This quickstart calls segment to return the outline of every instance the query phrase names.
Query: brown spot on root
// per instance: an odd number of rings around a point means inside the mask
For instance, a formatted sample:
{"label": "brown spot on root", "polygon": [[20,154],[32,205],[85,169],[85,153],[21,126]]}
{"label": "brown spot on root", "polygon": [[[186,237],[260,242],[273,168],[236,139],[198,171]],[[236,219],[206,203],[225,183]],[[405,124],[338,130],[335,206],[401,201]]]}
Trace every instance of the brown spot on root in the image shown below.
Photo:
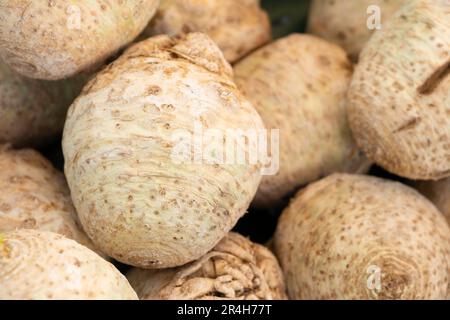
{"label": "brown spot on root", "polygon": [[319,64],[325,67],[327,67],[331,65],[331,62],[329,58],[325,56],[321,55],[319,55],[318,58]]}
{"label": "brown spot on root", "polygon": [[81,268],[81,262],[77,259],[75,259],[74,265],[79,268],[80,266]]}
{"label": "brown spot on root", "polygon": [[411,129],[418,125],[420,123],[421,119],[420,117],[417,117],[410,120],[401,126],[392,133],[397,133],[403,131]]}
{"label": "brown spot on root", "polygon": [[37,222],[34,218],[30,218],[25,220],[24,220],[21,227],[27,229],[31,229],[36,227],[37,223]]}
{"label": "brown spot on root", "polygon": [[337,33],[337,36],[339,40],[344,41],[347,39],[347,35],[343,32],[341,32],[341,31]]}
{"label": "brown spot on root", "polygon": [[433,93],[433,92],[439,85],[444,79],[446,77],[450,74],[450,60],[448,60],[444,65],[435,70],[432,75],[428,77],[428,78],[417,90],[419,94],[426,95]]}
{"label": "brown spot on root", "polygon": [[161,88],[159,86],[153,85],[148,88],[147,93],[149,95],[159,95],[161,92]]}
{"label": "brown spot on root", "polygon": [[7,213],[11,211],[12,208],[11,205],[10,205],[6,203],[1,203],[0,206],[0,211],[5,212]]}

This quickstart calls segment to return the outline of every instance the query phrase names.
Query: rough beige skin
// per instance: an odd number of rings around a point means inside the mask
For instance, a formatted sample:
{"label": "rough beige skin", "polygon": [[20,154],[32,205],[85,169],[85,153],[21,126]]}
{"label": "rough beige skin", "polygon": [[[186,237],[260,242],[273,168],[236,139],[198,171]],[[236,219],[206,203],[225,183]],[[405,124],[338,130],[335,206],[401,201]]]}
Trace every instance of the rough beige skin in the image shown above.
{"label": "rough beige skin", "polygon": [[371,6],[376,6],[380,9],[381,17],[381,28],[388,20],[401,6],[407,2],[406,0],[313,0],[310,9],[308,24],[308,32],[337,44],[343,47],[352,59],[356,61],[361,51],[375,30],[368,28],[368,22],[371,27],[373,24],[374,10],[367,10]]}
{"label": "rough beige skin", "polygon": [[443,213],[449,223],[450,223],[450,178],[440,180],[436,181],[423,181],[415,183],[415,187],[430,200],[434,203],[439,210]]}
{"label": "rough beige skin", "polygon": [[66,238],[61,235],[50,232],[31,230],[18,230],[0,235],[0,299],[26,300],[57,299],[119,299],[136,300],[137,296],[124,276],[111,264],[92,251],[72,240]]}
{"label": "rough beige skin", "polygon": [[450,255],[450,230],[444,218],[432,204],[413,189],[398,183],[367,176],[335,174],[309,186],[298,194],[281,216],[275,235],[275,248],[286,278],[289,296],[294,299],[445,299],[449,277]]}
{"label": "rough beige skin", "polygon": [[[139,43],[127,50],[125,54],[93,79],[69,110],[63,137],[63,148],[65,160],[65,171],[73,200],[83,226],[90,237],[107,254],[127,264],[147,268],[175,267],[197,259],[213,248],[246,211],[260,181],[260,164],[211,164],[201,161],[197,164],[182,160],[177,154],[179,146],[178,134],[202,136],[194,131],[197,126],[224,131],[230,129],[263,129],[263,123],[251,104],[240,94],[231,78],[231,68],[215,44],[205,34],[193,33],[182,38],[172,39],[166,36],[159,36]],[[205,134],[201,150],[221,151]],[[245,151],[244,145],[237,145],[236,152]]]}
{"label": "rough beige skin", "polygon": [[277,174],[263,177],[254,204],[260,207],[272,206],[278,203],[281,198],[296,190],[300,186],[334,172],[364,172],[370,164],[357,148],[347,123],[345,97],[350,81],[352,66],[343,50],[337,46],[313,36],[295,34],[277,41],[257,51],[240,61],[235,67],[235,80],[238,86],[259,112],[267,128],[280,130],[280,167]]}
{"label": "rough beige skin", "polygon": [[135,268],[128,273],[127,277],[141,300],[174,299],[182,300],[191,299],[197,300],[228,299],[238,300],[245,299],[257,300],[286,299],[284,279],[280,268],[276,259],[268,249],[260,245],[256,244],[236,233],[229,233],[216,247],[198,260],[188,265],[173,269],[157,270],[146,270]]}
{"label": "rough beige skin", "polygon": [[4,63],[0,60],[0,143],[7,142],[19,147],[26,146],[37,146],[44,145],[49,142],[62,131],[67,110],[70,105],[81,91],[82,87],[86,82],[88,75],[80,75],[66,80],[54,81],[47,81],[31,79],[26,78],[13,71]]}
{"label": "rough beige skin", "polygon": [[[440,180],[436,181],[420,181],[415,183],[415,187],[433,203],[439,209],[446,219],[448,224],[450,225],[450,178]],[[449,284],[447,296],[447,300],[450,300],[450,279]]]}
{"label": "rough beige skin", "polygon": [[85,0],[81,1],[61,0],[0,0],[0,57],[16,71],[28,77],[50,80],[65,78],[92,67],[102,62],[119,49],[134,39],[146,26],[156,10],[159,0],[140,0],[132,1],[118,0]]}
{"label": "rough beige skin", "polygon": [[362,53],[350,87],[348,112],[350,125],[358,144],[372,160],[392,173],[413,179],[426,180],[436,180],[450,175],[450,46],[449,38],[450,30],[450,5],[446,1],[412,0],[393,16],[381,31],[374,35]]}
{"label": "rough beige skin", "polygon": [[144,36],[151,36],[160,34],[177,35],[190,32],[205,32],[216,42],[223,52],[226,59],[232,63],[236,61],[254,49],[270,41],[271,37],[271,28],[269,19],[267,13],[260,8],[260,0],[162,0],[159,8],[155,17],[144,32]]}
{"label": "rough beige skin", "polygon": [[30,149],[14,150],[3,144],[0,149],[0,233],[24,228],[59,233],[92,249],[94,246],[78,224],[78,219],[70,197],[70,193],[63,175],[59,172],[38,152]]}

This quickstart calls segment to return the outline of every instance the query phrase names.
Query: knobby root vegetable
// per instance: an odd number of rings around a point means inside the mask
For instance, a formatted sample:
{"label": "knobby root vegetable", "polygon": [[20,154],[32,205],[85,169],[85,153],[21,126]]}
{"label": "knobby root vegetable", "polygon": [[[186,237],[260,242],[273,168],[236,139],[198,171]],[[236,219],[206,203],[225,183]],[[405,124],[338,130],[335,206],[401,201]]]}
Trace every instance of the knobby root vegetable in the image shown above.
{"label": "knobby root vegetable", "polygon": [[264,176],[258,191],[254,204],[259,207],[274,206],[284,197],[302,185],[334,172],[365,172],[370,164],[356,146],[347,122],[345,98],[352,72],[352,66],[343,50],[337,46],[313,36],[295,34],[279,40],[253,53],[239,62],[235,67],[235,80],[238,86],[259,112],[268,129],[278,129],[280,134],[279,170],[277,174]]}
{"label": "knobby root vegetable", "polygon": [[78,219],[70,197],[70,193],[63,174],[58,171],[38,152],[30,149],[14,150],[4,144],[0,149],[0,233],[24,228],[59,233],[94,250],[94,246],[79,225]]}
{"label": "knobby root vegetable", "polygon": [[359,0],[355,1],[337,0],[313,0],[310,9],[308,24],[308,32],[327,40],[342,46],[353,60],[356,61],[361,51],[376,29],[382,28],[389,19],[400,7],[408,1],[404,0]]}
{"label": "knobby root vegetable", "polygon": [[121,48],[133,40],[146,26],[156,10],[159,0],[122,1],[105,0],[101,1],[87,0],[83,1],[59,0],[36,0],[32,1],[2,0],[0,4],[0,57],[16,71],[28,77],[49,80],[62,79],[93,67],[102,62]]}
{"label": "knobby root vegetable", "polygon": [[111,264],[89,249],[56,233],[23,229],[2,234],[0,240],[0,299],[26,300],[57,299],[119,299],[136,300],[137,296],[124,276]]}
{"label": "knobby root vegetable", "polygon": [[450,176],[450,44],[449,40],[450,28],[450,5],[447,1],[412,0],[392,17],[382,30],[374,34],[362,53],[349,90],[349,103],[348,112],[350,125],[358,144],[368,157],[387,170],[395,174],[412,179],[423,180],[436,180]]}
{"label": "knobby root vegetable", "polygon": [[275,250],[285,275],[289,296],[294,299],[446,299],[449,277],[450,253],[450,229],[442,215],[429,201],[413,189],[398,183],[367,176],[335,174],[309,186],[298,194],[281,216],[275,235]]}
{"label": "knobby root vegetable", "polygon": [[225,299],[250,299],[254,300],[267,299],[286,299],[284,280],[281,270],[276,259],[268,249],[260,245],[254,243],[238,234],[231,232],[212,250],[196,261],[184,266],[172,269],[156,270],[146,270],[135,268],[131,270],[127,276],[131,284],[136,291],[140,299],[150,300],[159,299],[179,299],[183,300],[190,299],[198,300]]}
{"label": "knobby root vegetable", "polygon": [[[72,197],[83,227],[92,240],[107,254],[124,263],[145,268],[162,268],[179,266],[199,258],[214,247],[228,232],[246,211],[260,181],[262,162],[253,163],[225,162],[221,158],[224,139],[234,141],[221,134],[228,130],[263,130],[264,126],[256,111],[237,89],[231,78],[232,70],[215,44],[205,34],[193,33],[179,38],[158,36],[139,43],[127,50],[124,55],[100,73],[89,83],[69,110],[63,137],[63,149],[65,160],[65,171]],[[237,143],[234,150],[236,154],[248,152],[245,144]],[[214,129],[219,135],[212,134],[208,129]]]}
{"label": "knobby root vegetable", "polygon": [[88,78],[88,74],[81,74],[66,80],[54,81],[47,81],[31,79],[26,78],[13,71],[4,63],[0,60],[0,143],[10,143],[17,147],[30,146],[41,146],[50,142],[62,131],[67,110],[70,105],[81,91]]}
{"label": "knobby root vegetable", "polygon": [[156,15],[144,32],[143,36],[152,36],[160,34],[167,34],[172,36],[192,32],[203,32],[208,34],[217,44],[223,52],[227,60],[232,63],[244,56],[251,51],[270,41],[271,37],[271,28],[269,19],[267,13],[261,9],[259,0],[162,0]]}

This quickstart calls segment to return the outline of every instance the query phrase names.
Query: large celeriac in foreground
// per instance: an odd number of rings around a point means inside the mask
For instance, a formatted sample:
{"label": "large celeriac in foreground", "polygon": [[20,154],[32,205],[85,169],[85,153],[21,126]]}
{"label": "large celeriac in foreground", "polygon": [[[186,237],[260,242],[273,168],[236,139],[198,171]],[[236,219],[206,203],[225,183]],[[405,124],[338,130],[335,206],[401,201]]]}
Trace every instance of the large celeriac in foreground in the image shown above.
{"label": "large celeriac in foreground", "polygon": [[[197,131],[198,128],[213,129],[219,132],[246,130],[263,130],[264,126],[256,111],[237,89],[231,78],[232,70],[215,44],[205,34],[193,33],[179,38],[158,36],[139,43],[127,50],[124,55],[97,75],[84,89],[81,95],[70,108],[64,130],[63,143],[66,175],[74,203],[85,231],[104,252],[122,262],[144,268],[162,268],[178,266],[197,259],[214,247],[227,233],[246,211],[260,181],[261,163],[214,162],[197,155],[214,156],[222,151],[223,142]],[[248,152],[245,143],[236,145],[234,152]],[[200,139],[203,143],[181,144],[187,138]],[[188,148],[187,160],[178,151]]]}
{"label": "large celeriac in foreground", "polygon": [[285,275],[290,299],[446,299],[449,280],[450,251],[450,229],[441,213],[425,198],[413,189],[398,183],[367,176],[335,174],[310,185],[299,193],[283,213],[279,221],[274,240],[275,250]]}

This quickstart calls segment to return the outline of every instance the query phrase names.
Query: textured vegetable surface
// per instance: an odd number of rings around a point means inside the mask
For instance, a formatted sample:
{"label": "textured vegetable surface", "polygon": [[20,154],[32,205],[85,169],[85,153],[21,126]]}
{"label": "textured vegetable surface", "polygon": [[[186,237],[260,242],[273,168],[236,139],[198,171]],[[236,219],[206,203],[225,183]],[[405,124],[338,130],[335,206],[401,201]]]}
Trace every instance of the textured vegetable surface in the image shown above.
{"label": "textured vegetable surface", "polygon": [[414,190],[399,183],[366,176],[335,174],[309,186],[298,194],[281,216],[275,236],[275,249],[286,278],[289,296],[294,299],[446,299],[449,272],[450,229],[443,217],[431,203]]}
{"label": "textured vegetable surface", "polygon": [[352,66],[342,48],[312,36],[295,34],[277,41],[253,53],[235,65],[235,79],[238,86],[259,112],[267,128],[280,130],[280,167],[277,174],[264,176],[255,200],[255,206],[275,205],[279,200],[300,186],[336,171],[361,172],[368,168],[368,161],[357,149],[347,122],[345,99],[352,71]]}
{"label": "textured vegetable surface", "polygon": [[395,174],[413,179],[434,180],[450,176],[450,44],[449,40],[450,28],[450,5],[446,1],[412,0],[391,18],[381,31],[375,33],[362,53],[350,87],[348,112],[350,125],[359,146],[364,150],[368,157],[387,170]]}
{"label": "textured vegetable surface", "polygon": [[[376,29],[376,22],[380,23],[379,27],[383,29],[384,23],[404,4],[408,2],[405,0],[359,0],[355,1],[337,0],[313,0],[311,5],[308,23],[308,32],[335,43],[343,47],[352,58],[353,60],[357,60],[361,51]],[[380,15],[380,21],[376,20],[378,12]],[[375,8],[380,11],[374,11]]]}
{"label": "textured vegetable surface", "polygon": [[16,71],[28,77],[50,80],[65,78],[102,62],[120,48],[133,40],[145,27],[155,12],[159,1],[153,0],[120,1],[106,0],[101,1],[91,0],[78,1],[64,0],[35,0],[31,1],[19,0],[1,0],[0,5],[0,57]]}
{"label": "textured vegetable surface", "polygon": [[56,135],[62,131],[67,109],[76,97],[81,91],[83,85],[86,81],[88,75],[80,75],[67,80],[55,81],[45,81],[30,79],[24,77],[11,70],[6,64],[0,61],[0,143],[8,142],[20,147],[23,146],[41,146],[51,141]]}
{"label": "textured vegetable surface", "polygon": [[23,300],[38,299],[137,299],[136,294],[124,276],[111,264],[87,248],[58,234],[33,230],[19,230],[3,234],[0,245],[0,299],[18,299]]}
{"label": "textured vegetable surface", "polygon": [[[178,133],[194,133],[196,125],[221,131],[232,129],[263,129],[262,121],[250,103],[240,94],[231,78],[231,68],[215,44],[206,35],[195,33],[180,38],[172,39],[166,36],[159,36],[139,43],[127,50],[124,55],[100,73],[86,86],[82,94],[70,108],[64,130],[63,145],[65,160],[65,171],[74,203],[83,226],[90,237],[104,252],[122,262],[145,268],[158,268],[178,266],[197,259],[214,247],[246,211],[260,181],[260,164],[228,164],[181,161],[177,157]],[[201,147],[214,145],[206,136]],[[235,151],[245,151],[245,146],[238,144]]]}
{"label": "textured vegetable surface", "polygon": [[415,184],[418,190],[434,203],[439,210],[443,213],[449,223],[450,223],[450,178],[440,180],[436,181],[422,181]]}
{"label": "textured vegetable surface", "polygon": [[6,146],[0,146],[0,232],[5,232],[23,228],[59,233],[80,243],[90,248],[95,247],[78,224],[78,218],[72,204],[69,191],[63,175],[59,172],[42,156],[37,152],[30,149],[14,150]]}
{"label": "textured vegetable surface", "polygon": [[191,32],[205,32],[216,42],[223,52],[228,61],[233,62],[242,57],[252,50],[270,41],[271,35],[270,21],[266,13],[260,7],[260,0],[162,0],[156,16],[152,21],[145,31],[143,35],[150,36],[161,34],[176,35]]}
{"label": "textured vegetable surface", "polygon": [[231,299],[286,299],[283,275],[276,259],[268,249],[260,245],[251,242],[237,233],[229,233],[216,247],[198,260],[188,265],[173,269],[157,270],[145,270],[136,268],[129,272],[127,277],[141,299]]}

